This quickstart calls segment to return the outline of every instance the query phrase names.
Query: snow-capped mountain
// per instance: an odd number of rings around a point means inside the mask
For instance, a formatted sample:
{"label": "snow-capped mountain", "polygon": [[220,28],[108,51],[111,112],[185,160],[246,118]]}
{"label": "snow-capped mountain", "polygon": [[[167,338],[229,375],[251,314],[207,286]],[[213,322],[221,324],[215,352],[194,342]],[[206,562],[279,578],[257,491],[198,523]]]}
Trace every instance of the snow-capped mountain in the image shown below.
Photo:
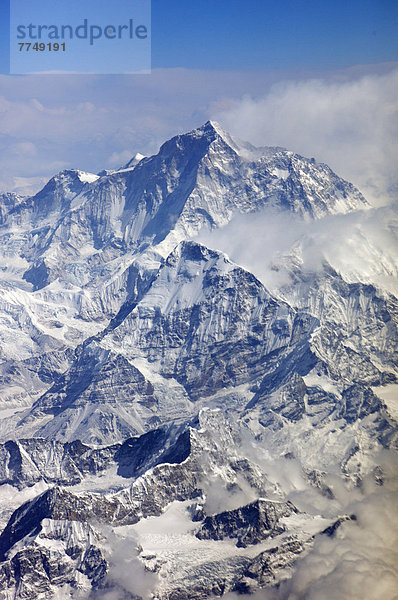
{"label": "snow-capped mountain", "polygon": [[244,269],[217,248],[216,241],[211,248],[193,239],[198,233],[223,227],[239,214],[290,213],[299,223],[371,209],[359,191],[323,165],[280,148],[257,148],[233,138],[210,121],[198,129],[167,141],[153,157],[138,155],[117,171],[104,171],[96,175],[79,171],[61,171],[34,197],[0,196],[0,236],[2,263],[0,283],[0,457],[0,497],[3,501],[0,574],[1,598],[100,598],[109,591],[123,597],[179,600],[248,592],[290,580],[297,566],[323,538],[355,526],[356,518],[335,496],[336,476],[354,489],[369,476],[381,484],[386,478],[380,456],[396,452],[397,298],[376,282],[352,280],[325,260],[313,270],[302,267],[299,244],[279,260],[289,277],[271,292],[248,268]]}
{"label": "snow-capped mountain", "polygon": [[141,253],[150,245],[163,256],[167,256],[177,243],[188,238],[205,226],[216,227],[225,224],[235,212],[250,213],[269,205],[310,218],[319,218],[327,214],[338,214],[367,207],[365,199],[352,185],[337,177],[328,167],[279,148],[256,149],[247,144],[235,142],[216,124],[209,122],[202,127],[187,134],[178,136],[165,143],[157,155],[130,162],[125,168],[99,176],[78,171],[63,171],[57,175],[34,197],[21,200],[18,196],[13,204],[8,195],[2,204],[3,220],[2,245],[9,253],[13,251],[28,262],[21,269],[22,279],[40,289],[57,279],[84,287],[88,284],[114,278],[118,269],[126,268],[126,259]]}
{"label": "snow-capped mountain", "polygon": [[34,382],[29,379],[25,362],[32,356],[53,354],[54,350],[74,348],[88,337],[102,331],[142,282],[156,272],[164,258],[181,242],[205,227],[213,228],[225,224],[236,213],[256,212],[266,205],[288,210],[300,216],[319,218],[326,214],[344,213],[367,206],[366,201],[352,185],[340,179],[327,167],[279,148],[256,149],[247,144],[235,141],[216,124],[208,122],[203,127],[164,143],[157,155],[136,160],[119,171],[106,173],[100,177],[80,171],[65,171],[58,174],[33,198],[24,198],[8,195],[2,197],[2,225],[0,235],[2,266],[0,285],[0,304],[2,308],[1,353],[7,359],[16,361],[12,368],[21,372],[20,384],[3,390],[4,395],[15,404],[29,404],[45,387],[34,373]]}

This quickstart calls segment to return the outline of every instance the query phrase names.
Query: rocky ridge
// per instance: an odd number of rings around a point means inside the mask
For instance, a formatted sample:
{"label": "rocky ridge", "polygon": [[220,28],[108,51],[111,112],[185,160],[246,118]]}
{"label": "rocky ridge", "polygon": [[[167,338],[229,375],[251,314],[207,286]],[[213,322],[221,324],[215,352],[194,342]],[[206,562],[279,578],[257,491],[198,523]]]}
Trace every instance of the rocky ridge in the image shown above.
{"label": "rocky ridge", "polygon": [[[268,206],[308,221],[370,208],[360,193],[325,166],[280,148],[257,148],[232,138],[215,123],[210,123],[166,142],[154,157],[136,157],[118,171],[93,174],[69,170],[56,175],[35,197],[24,198],[9,194],[0,197],[0,237],[4,266],[0,283],[1,398],[0,491],[4,500],[0,571],[1,600],[40,598],[86,598],[108,592],[132,598],[148,596],[161,600],[202,599],[235,591],[241,594],[276,585],[293,575],[297,560],[309,553],[318,536],[333,535],[349,516],[340,513],[329,474],[337,474],[352,487],[371,474],[380,485],[384,475],[378,464],[378,452],[397,449],[396,413],[384,390],[396,385],[397,299],[374,283],[348,280],[327,262],[313,271],[302,268],[298,254],[284,259],[289,280],[271,293],[253,274],[231,261],[224,253],[191,240],[198,231],[223,226],[236,214],[255,213]],[[121,555],[131,561],[136,582],[120,578]],[[298,505],[301,497],[316,494],[323,499],[308,511]],[[145,591],[135,585],[142,578]]]}

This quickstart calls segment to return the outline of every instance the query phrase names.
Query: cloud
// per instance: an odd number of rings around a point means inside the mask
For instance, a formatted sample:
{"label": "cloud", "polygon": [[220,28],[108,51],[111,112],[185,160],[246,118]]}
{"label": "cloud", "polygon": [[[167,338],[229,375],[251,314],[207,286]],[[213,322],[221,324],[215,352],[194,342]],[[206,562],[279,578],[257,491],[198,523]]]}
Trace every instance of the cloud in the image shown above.
{"label": "cloud", "polygon": [[316,221],[304,222],[291,213],[276,213],[270,209],[251,215],[238,215],[224,227],[211,232],[202,232],[197,239],[210,247],[223,251],[235,262],[255,274],[271,292],[276,292],[291,281],[291,267],[295,263],[305,271],[317,271],[322,268],[325,260],[349,282],[375,283],[392,293],[398,293],[398,244],[397,240],[398,222],[398,205],[339,215],[332,215]]}
{"label": "cloud", "polygon": [[[323,600],[326,594],[330,600],[338,600],[342,598],[362,598],[366,600],[376,600],[380,598],[387,600],[397,599],[398,581],[398,512],[396,508],[396,499],[398,490],[397,467],[397,459],[394,454],[385,452],[380,461],[384,472],[384,486],[378,486],[371,477],[364,481],[360,498],[350,502],[350,495],[345,491],[346,504],[342,503],[342,510],[347,514],[356,514],[357,520],[343,523],[333,538],[319,536],[310,554],[301,561],[291,581],[283,586],[281,598],[291,598],[311,600]],[[354,490],[357,495],[359,490]]]}
{"label": "cloud", "polygon": [[229,484],[218,475],[211,475],[209,478],[202,482],[201,486],[205,495],[205,500],[203,507],[206,515],[212,515],[227,511],[234,510],[256,500],[258,496],[258,490],[251,487],[247,481],[238,475],[233,485]]}
{"label": "cloud", "polygon": [[139,559],[139,545],[134,535],[127,537],[121,537],[115,534],[111,527],[102,526],[100,529],[106,538],[111,549],[111,553],[108,558],[109,568],[104,584],[104,588],[89,595],[94,600],[121,600],[127,597],[138,597],[145,600],[153,597],[152,592],[158,583],[158,576],[146,570],[143,564]]}
{"label": "cloud", "polygon": [[327,79],[312,79],[301,81],[289,81],[276,83],[261,99],[248,95],[237,101],[232,102],[226,109],[214,107],[213,115],[230,133],[258,145],[279,145],[306,156],[314,156],[317,160],[325,162],[340,175],[356,184],[364,192],[368,199],[378,205],[387,203],[390,199],[398,197],[398,179],[396,167],[398,155],[398,69],[386,73],[361,76],[351,80]]}
{"label": "cloud", "polygon": [[21,195],[29,196],[34,194],[45,185],[48,180],[47,177],[11,177],[3,179],[4,183],[9,182],[9,183],[5,185],[5,189],[9,189]]}
{"label": "cloud", "polygon": [[9,151],[10,153],[18,158],[22,156],[37,156],[37,149],[34,143],[28,141],[24,142],[23,141],[17,143],[10,146]]}
{"label": "cloud", "polygon": [[[371,476],[363,482],[361,488],[355,488],[350,491],[342,482],[335,488],[339,490],[340,514],[356,514],[356,520],[343,522],[332,538],[322,534],[317,536],[313,547],[307,555],[297,561],[294,573],[291,579],[282,583],[278,589],[261,590],[248,597],[252,600],[339,600],[346,597],[355,600],[398,600],[398,513],[396,506],[398,487],[397,457],[395,453],[384,451],[378,458],[384,474],[384,484],[380,487]],[[226,600],[241,600],[246,596],[230,593],[222,597]]]}

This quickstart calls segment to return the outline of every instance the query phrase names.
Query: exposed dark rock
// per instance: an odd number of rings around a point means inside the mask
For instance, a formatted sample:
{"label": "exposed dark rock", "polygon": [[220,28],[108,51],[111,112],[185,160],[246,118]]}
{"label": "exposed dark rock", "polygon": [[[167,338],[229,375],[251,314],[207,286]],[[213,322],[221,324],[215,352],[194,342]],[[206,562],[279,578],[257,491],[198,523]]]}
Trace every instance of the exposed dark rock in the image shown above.
{"label": "exposed dark rock", "polygon": [[285,526],[279,521],[283,517],[287,517],[297,510],[292,503],[288,502],[284,503],[260,499],[252,503],[237,509],[206,517],[201,528],[196,535],[200,539],[208,539],[221,540],[227,538],[237,538],[237,546],[244,547],[251,544],[255,544],[270,537],[274,537],[285,531]]}

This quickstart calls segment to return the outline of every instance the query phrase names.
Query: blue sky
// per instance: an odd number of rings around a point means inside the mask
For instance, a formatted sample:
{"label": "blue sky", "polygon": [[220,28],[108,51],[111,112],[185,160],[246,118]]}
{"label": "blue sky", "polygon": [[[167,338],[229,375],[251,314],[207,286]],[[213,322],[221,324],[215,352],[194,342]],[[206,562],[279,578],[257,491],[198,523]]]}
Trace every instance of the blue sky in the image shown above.
{"label": "blue sky", "polygon": [[394,0],[303,0],[286,0],[282,2],[262,0],[197,0],[193,2],[152,0],[153,67],[176,67],[222,69],[234,69],[316,67],[328,68],[345,67],[351,64],[397,60],[398,48],[398,2]]}
{"label": "blue sky", "polygon": [[[152,68],[168,68],[177,67],[207,69],[250,70],[262,68],[276,69],[315,68],[329,69],[346,67],[355,64],[387,62],[398,59],[398,0],[341,0],[325,1],[305,0],[286,0],[282,2],[263,0],[152,0]],[[0,21],[3,26],[0,41],[0,53],[3,69],[8,56],[7,15],[9,0],[0,0]],[[84,1],[68,0],[68,11],[84,13]],[[109,1],[97,0],[96,5],[98,19],[109,10]],[[60,7],[65,6],[64,0],[53,0],[55,15],[57,3]],[[26,0],[12,0],[21,4]]]}
{"label": "blue sky", "polygon": [[[339,174],[359,185],[362,190],[379,196],[398,189],[396,174],[398,127],[398,0],[303,0],[276,2],[260,0],[152,0],[152,75],[0,75],[0,190],[17,190],[23,193],[33,193],[54,173],[65,168],[76,168],[96,172],[104,168],[115,168],[126,162],[135,152],[154,153],[165,139],[198,126],[209,118],[215,118],[232,133],[260,145],[280,145],[329,163]],[[0,23],[4,26],[0,41],[0,74],[7,61],[7,0],[0,0]],[[84,0],[69,0],[68,7],[84,13]],[[96,0],[98,20],[104,15],[108,0]],[[65,0],[52,0],[55,5],[65,6]]]}

